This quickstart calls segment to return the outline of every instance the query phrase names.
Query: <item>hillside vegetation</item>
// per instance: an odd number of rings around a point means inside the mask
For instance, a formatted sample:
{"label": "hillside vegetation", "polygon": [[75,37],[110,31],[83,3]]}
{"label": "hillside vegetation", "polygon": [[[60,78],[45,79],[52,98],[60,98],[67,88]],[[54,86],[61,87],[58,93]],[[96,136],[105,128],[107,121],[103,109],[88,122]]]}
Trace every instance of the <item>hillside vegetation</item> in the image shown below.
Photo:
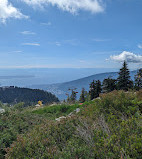
{"label": "hillside vegetation", "polygon": [[[13,159],[48,159],[101,159],[142,159],[142,118],[141,114],[142,110],[142,91],[135,92],[113,91],[113,92],[104,94],[100,96],[100,99],[96,99],[92,101],[86,102],[81,106],[79,105],[66,105],[48,106],[36,110],[32,108],[22,109],[12,108],[8,108],[5,113],[0,115],[0,152],[0,158]],[[80,113],[74,113],[70,116],[67,114],[80,107]],[[57,122],[55,119],[63,115],[67,117]]]}

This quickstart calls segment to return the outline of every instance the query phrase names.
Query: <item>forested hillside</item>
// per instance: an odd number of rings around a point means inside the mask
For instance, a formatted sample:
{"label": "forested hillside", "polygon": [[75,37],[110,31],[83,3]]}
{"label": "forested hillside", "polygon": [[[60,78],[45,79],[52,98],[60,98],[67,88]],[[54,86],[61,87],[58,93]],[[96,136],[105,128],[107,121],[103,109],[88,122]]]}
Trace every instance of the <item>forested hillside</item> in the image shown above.
{"label": "forested hillside", "polygon": [[19,103],[20,102],[24,102],[26,104],[34,104],[38,102],[39,100],[42,101],[44,102],[42,103],[46,103],[59,102],[58,98],[54,95],[48,92],[41,90],[37,89],[21,88],[12,86],[10,87],[0,87],[0,101],[4,103],[13,104]]}

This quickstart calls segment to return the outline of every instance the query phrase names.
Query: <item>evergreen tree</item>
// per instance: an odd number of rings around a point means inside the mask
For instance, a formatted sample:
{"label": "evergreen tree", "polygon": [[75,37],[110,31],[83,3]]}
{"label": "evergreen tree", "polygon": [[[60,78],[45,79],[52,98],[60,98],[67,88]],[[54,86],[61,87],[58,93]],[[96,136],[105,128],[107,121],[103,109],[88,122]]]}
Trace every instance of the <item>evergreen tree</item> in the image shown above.
{"label": "evergreen tree", "polygon": [[85,89],[83,87],[82,90],[80,97],[79,102],[84,103],[85,101]]}
{"label": "evergreen tree", "polygon": [[99,95],[101,92],[102,91],[101,84],[100,80],[98,80],[97,82],[96,80],[95,87],[95,98],[99,97]]}
{"label": "evergreen tree", "polygon": [[130,73],[128,68],[127,65],[126,61],[124,61],[123,66],[120,70],[119,73],[119,77],[118,75],[117,82],[118,80],[117,86],[119,90],[123,90],[127,91],[129,89],[133,87],[133,83],[130,79]]}
{"label": "evergreen tree", "polygon": [[75,103],[76,99],[76,93],[73,89],[70,97],[70,101],[73,103]]}
{"label": "evergreen tree", "polygon": [[104,79],[103,84],[103,92],[107,92],[107,93],[112,91],[116,89],[116,80],[111,78],[106,78],[108,79]]}
{"label": "evergreen tree", "polygon": [[95,84],[94,79],[92,83],[91,81],[89,94],[90,96],[90,100],[93,100],[95,97]]}
{"label": "evergreen tree", "polygon": [[137,90],[142,89],[142,67],[141,70],[140,68],[135,76],[135,89]]}
{"label": "evergreen tree", "polygon": [[90,92],[89,90],[90,99],[93,100],[95,98],[99,97],[99,93],[100,94],[102,90],[101,86],[101,82],[99,80],[95,82],[94,83],[94,79],[93,81],[90,85]]}

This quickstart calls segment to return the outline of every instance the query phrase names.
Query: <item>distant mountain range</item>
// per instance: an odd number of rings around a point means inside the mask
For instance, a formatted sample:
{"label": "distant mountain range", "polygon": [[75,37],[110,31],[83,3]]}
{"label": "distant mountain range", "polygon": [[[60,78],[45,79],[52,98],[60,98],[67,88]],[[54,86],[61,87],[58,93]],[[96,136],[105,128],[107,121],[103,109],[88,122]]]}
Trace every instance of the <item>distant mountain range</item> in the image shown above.
{"label": "distant mountain range", "polygon": [[[100,80],[101,82],[106,78],[110,77],[116,79],[118,76],[118,72],[109,72],[107,73],[102,73],[93,75],[83,78],[76,80],[74,80],[69,82],[61,83],[46,85],[47,84],[39,85],[35,85],[29,86],[30,88],[39,89],[45,90],[54,94],[61,100],[68,98],[66,97],[66,93],[70,93],[68,89],[71,88],[77,88],[78,96],[78,98],[81,92],[82,88],[85,88],[88,92],[89,88],[89,84],[94,80]],[[135,75],[137,71],[131,71],[130,73],[132,81],[133,79],[134,81],[134,75]]]}

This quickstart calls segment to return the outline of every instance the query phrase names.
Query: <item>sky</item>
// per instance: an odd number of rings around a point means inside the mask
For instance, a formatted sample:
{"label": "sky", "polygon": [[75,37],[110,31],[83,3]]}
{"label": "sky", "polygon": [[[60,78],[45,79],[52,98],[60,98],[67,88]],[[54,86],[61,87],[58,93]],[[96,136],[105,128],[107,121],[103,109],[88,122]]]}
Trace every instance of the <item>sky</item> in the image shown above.
{"label": "sky", "polygon": [[0,68],[103,68],[119,68],[124,60],[127,61],[131,69],[136,69],[142,66],[142,0],[0,0]]}

